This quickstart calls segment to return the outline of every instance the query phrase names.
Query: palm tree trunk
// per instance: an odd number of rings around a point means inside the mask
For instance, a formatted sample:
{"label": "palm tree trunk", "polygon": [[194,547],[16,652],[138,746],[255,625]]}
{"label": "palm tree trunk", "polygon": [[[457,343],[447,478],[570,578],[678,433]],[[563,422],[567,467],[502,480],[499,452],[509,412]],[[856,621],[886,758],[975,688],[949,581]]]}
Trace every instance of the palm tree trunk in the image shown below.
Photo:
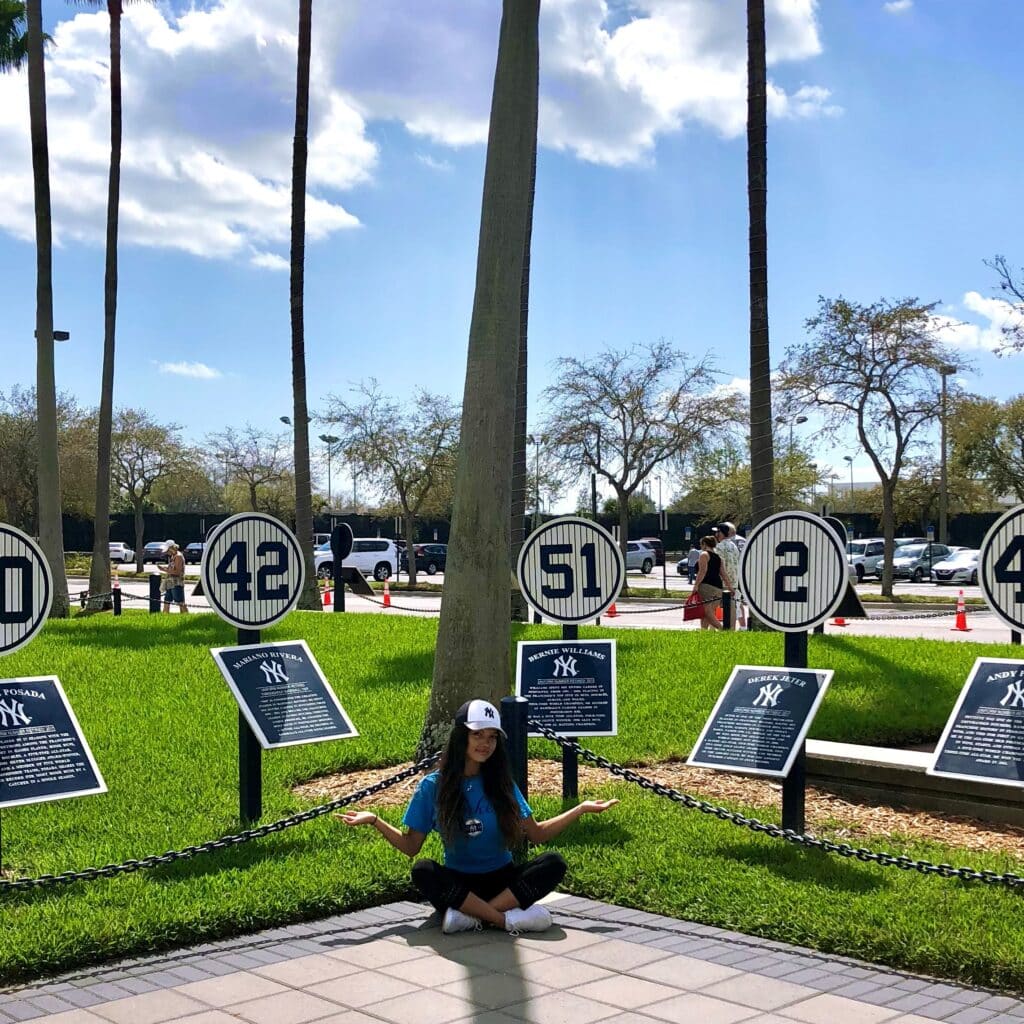
{"label": "palm tree trunk", "polygon": [[36,300],[38,457],[39,539],[53,576],[54,592],[50,615],[55,618],[66,618],[69,614],[69,600],[63,549],[54,356],[52,272],[52,240],[41,0],[29,0],[26,6],[28,21],[28,73],[37,257],[37,281]]}
{"label": "palm tree trunk", "polygon": [[296,502],[296,530],[305,565],[305,584],[297,607],[309,610],[319,610],[321,606],[314,568],[312,547],[313,525],[311,492],[304,336],[304,266],[305,200],[307,169],[312,0],[299,0],[299,31],[297,71],[295,129],[293,149],[290,306],[291,313],[293,396],[293,426]]}
{"label": "palm tree trunk", "polygon": [[750,338],[750,396],[751,477],[753,518],[755,525],[774,512],[774,457],[772,436],[771,385],[771,364],[768,317],[767,240],[766,66],[765,0],[747,0],[748,61],[748,119],[747,123],[748,163]]}
{"label": "palm tree trunk", "polygon": [[[110,54],[111,148],[108,187],[105,278],[104,285],[104,344],[98,426],[96,494],[93,553],[89,586],[89,593],[107,595],[111,586],[109,553],[112,417],[118,275],[118,233],[120,170],[122,137],[121,70],[121,0],[107,0],[110,28]],[[111,600],[106,597],[90,600],[90,609],[110,608]]]}
{"label": "palm tree trunk", "polygon": [[419,749],[436,750],[448,732],[455,709],[471,696],[497,700],[509,693],[511,477],[523,262],[528,232],[531,173],[537,126],[538,28],[540,0],[504,0],[491,112],[483,194],[475,295],[470,329],[459,455],[457,464],[452,529],[429,707]]}

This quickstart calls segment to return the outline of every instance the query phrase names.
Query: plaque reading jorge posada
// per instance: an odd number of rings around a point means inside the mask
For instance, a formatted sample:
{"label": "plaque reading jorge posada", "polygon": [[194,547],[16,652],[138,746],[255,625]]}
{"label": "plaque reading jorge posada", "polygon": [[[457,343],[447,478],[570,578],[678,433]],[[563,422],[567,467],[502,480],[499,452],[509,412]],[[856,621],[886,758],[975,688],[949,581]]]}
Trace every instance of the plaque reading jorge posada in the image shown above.
{"label": "plaque reading jorge posada", "polygon": [[357,732],[304,640],[211,649],[211,653],[251,728],[264,749],[315,742],[356,737]]}
{"label": "plaque reading jorge posada", "polygon": [[1016,786],[1024,786],[1024,661],[978,657],[965,683],[936,748],[932,764],[926,770],[927,774]]}
{"label": "plaque reading jorge posada", "polygon": [[781,777],[787,777],[833,674],[831,670],[801,669],[755,666],[735,666],[687,761],[689,765]]}
{"label": "plaque reading jorge posada", "polygon": [[107,788],[61,684],[56,676],[0,680],[0,808],[107,792]]}

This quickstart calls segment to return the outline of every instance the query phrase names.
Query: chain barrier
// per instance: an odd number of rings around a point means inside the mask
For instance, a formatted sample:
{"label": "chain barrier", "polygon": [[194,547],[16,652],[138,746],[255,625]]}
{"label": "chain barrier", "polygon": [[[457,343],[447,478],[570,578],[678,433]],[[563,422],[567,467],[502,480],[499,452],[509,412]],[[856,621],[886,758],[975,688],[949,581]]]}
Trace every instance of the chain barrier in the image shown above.
{"label": "chain barrier", "polygon": [[1012,889],[1024,887],[1024,876],[1008,872],[1003,874],[947,864],[936,864],[886,852],[877,852],[843,843],[836,843],[767,823],[697,798],[646,778],[583,747],[576,741],[562,737],[532,718],[527,721],[531,729],[611,773],[659,796],[663,796],[683,806],[768,836],[794,844],[866,863],[877,863],[883,866],[893,866],[905,871],[914,870],[924,875],[935,874],[945,878],[957,878],[963,881],[978,881],[988,885],[1001,885]]}
{"label": "chain barrier", "polygon": [[0,879],[0,895],[11,892],[42,888],[127,874],[191,858],[200,854],[236,846],[312,820],[386,789],[419,773],[433,764],[441,756],[438,750],[395,775],[371,785],[355,793],[258,827],[226,835],[199,845],[188,846],[183,849],[83,870],[6,880]]}
{"label": "chain barrier", "polygon": [[[420,614],[435,615],[439,614],[440,609],[426,608],[401,605],[391,601],[389,607],[401,610],[415,612]],[[364,595],[356,595],[361,597],[365,600],[378,606],[383,607],[383,598],[379,599]]]}

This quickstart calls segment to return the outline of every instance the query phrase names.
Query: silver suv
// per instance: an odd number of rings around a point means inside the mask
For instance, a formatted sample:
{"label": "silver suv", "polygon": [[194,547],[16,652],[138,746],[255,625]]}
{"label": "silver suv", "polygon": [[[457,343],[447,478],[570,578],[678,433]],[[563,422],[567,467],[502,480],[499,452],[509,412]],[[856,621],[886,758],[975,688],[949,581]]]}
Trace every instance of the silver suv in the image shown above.
{"label": "silver suv", "polygon": [[634,569],[638,570],[645,575],[649,574],[656,563],[656,552],[645,543],[638,541],[629,541],[627,545],[626,560],[626,568],[627,572]]}
{"label": "silver suv", "polygon": [[870,575],[881,575],[884,556],[884,541],[881,537],[849,541],[846,546],[848,563],[855,570],[858,582]]}
{"label": "silver suv", "polygon": [[[398,563],[398,549],[393,540],[385,538],[354,538],[351,553],[344,559],[343,566],[358,568],[364,576],[372,575],[375,580],[383,581],[396,574]],[[329,543],[316,547],[314,554],[314,564],[317,575],[322,578],[329,578],[333,572],[333,555]]]}

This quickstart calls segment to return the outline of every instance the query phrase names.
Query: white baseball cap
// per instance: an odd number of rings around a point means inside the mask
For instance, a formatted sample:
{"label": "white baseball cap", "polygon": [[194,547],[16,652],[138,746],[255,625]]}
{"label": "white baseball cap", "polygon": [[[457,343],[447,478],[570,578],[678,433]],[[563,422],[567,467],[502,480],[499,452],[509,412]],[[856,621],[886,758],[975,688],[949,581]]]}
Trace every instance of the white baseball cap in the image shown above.
{"label": "white baseball cap", "polygon": [[455,725],[463,725],[471,731],[478,731],[488,729],[495,729],[508,738],[501,726],[500,714],[493,704],[481,699],[476,699],[464,703],[455,714],[454,721]]}

